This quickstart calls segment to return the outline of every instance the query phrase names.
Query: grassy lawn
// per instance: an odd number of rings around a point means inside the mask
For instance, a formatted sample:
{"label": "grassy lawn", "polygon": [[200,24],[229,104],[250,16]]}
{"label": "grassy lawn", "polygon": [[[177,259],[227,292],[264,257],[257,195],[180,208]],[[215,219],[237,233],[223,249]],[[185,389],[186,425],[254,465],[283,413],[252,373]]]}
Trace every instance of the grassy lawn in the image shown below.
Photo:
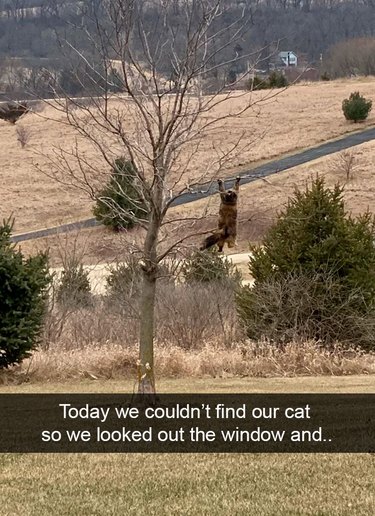
{"label": "grassy lawn", "polygon": [[[228,393],[232,392],[239,393],[296,393],[300,392],[323,393],[339,392],[344,393],[375,393],[375,375],[351,376],[324,376],[316,377],[312,376],[284,378],[234,378],[226,379],[209,377],[205,378],[194,378],[160,379],[157,383],[157,392],[172,393],[189,393],[193,392],[200,393]],[[134,383],[128,379],[120,380],[103,380],[95,381],[87,379],[78,381],[46,383],[24,383],[20,385],[0,385],[0,393],[110,393],[133,392]]]}
{"label": "grassy lawn", "polygon": [[[219,454],[205,455],[186,454],[170,455],[149,454],[119,455],[104,454],[56,455],[58,454],[0,455],[1,480],[0,513],[5,516],[116,515],[300,515],[373,515],[375,500],[374,457],[370,455],[339,454],[325,455],[268,454],[260,455]],[[327,377],[244,379],[205,379],[159,380],[159,392],[375,392],[375,376],[357,376],[353,377]],[[133,388],[129,381],[89,381],[73,383],[1,386],[0,392],[127,392]]]}
{"label": "grassy lawn", "polygon": [[240,455],[100,455],[27,455],[7,456],[0,458],[2,483],[1,506],[3,515],[81,515],[170,515],[174,514],[195,515],[282,515],[310,514],[315,515],[373,515],[375,484],[373,476],[374,458],[370,456],[340,455]]}

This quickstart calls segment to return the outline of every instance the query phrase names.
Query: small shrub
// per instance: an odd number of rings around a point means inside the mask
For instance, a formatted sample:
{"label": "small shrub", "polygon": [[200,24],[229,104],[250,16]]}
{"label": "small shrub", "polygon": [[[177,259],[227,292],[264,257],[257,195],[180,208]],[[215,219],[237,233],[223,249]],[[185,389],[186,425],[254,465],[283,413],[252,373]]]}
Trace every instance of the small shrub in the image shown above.
{"label": "small shrub", "polygon": [[344,190],[337,185],[333,190],[325,188],[324,181],[318,177],[306,191],[297,191],[276,223],[269,231],[261,248],[254,248],[249,267],[255,282],[253,288],[243,288],[238,296],[239,314],[249,337],[257,339],[265,337],[279,341],[292,337],[311,338],[330,345],[335,341],[357,345],[365,349],[373,349],[375,340],[375,274],[374,217],[368,213],[356,219],[346,215],[342,194]]}
{"label": "small shrub", "polygon": [[235,70],[231,69],[230,69],[227,75],[227,83],[228,85],[232,85],[232,84],[236,83],[237,79],[237,74]]}
{"label": "small shrub", "polygon": [[18,126],[16,130],[17,140],[22,148],[24,148],[28,143],[30,139],[31,135],[31,131],[27,128],[24,126]]}
{"label": "small shrub", "polygon": [[[138,257],[134,254],[130,254],[121,262],[108,267],[109,273],[106,280],[106,286],[107,300],[112,307],[118,306],[121,311],[130,306],[132,312],[137,311],[137,302],[140,296],[143,279],[143,273],[141,263]],[[172,259],[163,263],[159,264],[157,278],[158,276],[158,286],[162,285],[167,286],[174,286],[176,277],[180,268],[178,263],[175,263]]]}
{"label": "small shrub", "polygon": [[250,79],[248,83],[248,89],[253,91],[258,90],[267,89],[270,87],[267,79],[259,77],[260,76],[254,76],[256,77]]}
{"label": "small shrub", "polygon": [[57,289],[57,301],[62,304],[68,304],[75,307],[88,307],[91,303],[91,290],[88,272],[84,269],[82,264],[75,263],[71,263],[63,270],[60,282]]}
{"label": "small shrub", "polygon": [[60,74],[59,81],[59,87],[66,96],[70,95],[74,96],[78,95],[83,92],[84,86],[81,81],[77,74],[72,71],[68,69],[63,69]]}
{"label": "small shrub", "polygon": [[328,73],[327,72],[323,72],[320,77],[321,81],[330,81],[331,79]]}
{"label": "small shrub", "polygon": [[210,341],[218,345],[232,346],[237,339],[243,336],[238,323],[233,289],[231,285],[215,282],[196,282],[189,284],[179,284],[172,286],[163,284],[158,290],[156,312],[157,325],[155,334],[159,342],[164,342],[186,349],[200,349]]}
{"label": "small shrub", "polygon": [[288,82],[286,78],[282,72],[273,71],[267,79],[256,76],[248,81],[248,90],[259,90],[275,88],[283,88],[287,86]]}
{"label": "small shrub", "polygon": [[221,256],[216,250],[210,250],[206,251],[196,251],[189,257],[185,261],[182,267],[182,274],[187,284],[211,282],[220,282],[233,284],[233,286],[238,286],[241,282],[241,274],[228,258]]}
{"label": "small shrub", "polygon": [[30,111],[30,108],[26,102],[22,103],[9,103],[3,106],[0,106],[0,118],[13,124],[15,124],[17,121],[19,119]]}
{"label": "small shrub", "polygon": [[287,86],[288,82],[286,78],[282,72],[273,71],[270,75],[268,79],[269,87],[272,88],[283,88]]}
{"label": "small shrub", "polygon": [[106,280],[106,288],[107,294],[111,299],[116,300],[124,298],[132,298],[139,294],[142,282],[142,272],[139,261],[134,255],[129,255],[124,262],[118,263],[109,267],[109,274]]}
{"label": "small shrub", "polygon": [[94,215],[98,221],[118,231],[122,229],[129,229],[136,225],[139,220],[146,220],[148,216],[147,209],[145,203],[141,197],[136,185],[137,171],[134,164],[124,158],[120,158],[115,161],[110,179],[108,184],[97,196],[96,204],[93,211]]}
{"label": "small shrub", "polygon": [[158,280],[159,284],[161,283],[170,285],[175,284],[176,280],[180,277],[182,270],[182,263],[180,259],[176,256],[170,255],[161,262],[159,263],[158,272]]}
{"label": "small shrub", "polygon": [[359,121],[364,121],[367,117],[372,108],[372,101],[368,100],[361,96],[359,92],[355,92],[350,95],[349,99],[345,99],[342,104],[342,109],[346,120],[354,121],[355,123]]}
{"label": "small shrub", "polygon": [[50,278],[48,270],[48,259],[46,254],[41,254],[25,259],[20,251],[16,250],[10,239],[12,229],[12,225],[9,221],[0,226],[0,356],[0,368],[6,368],[14,364],[20,363],[24,358],[28,357],[37,346],[41,333],[46,306],[46,293]]}

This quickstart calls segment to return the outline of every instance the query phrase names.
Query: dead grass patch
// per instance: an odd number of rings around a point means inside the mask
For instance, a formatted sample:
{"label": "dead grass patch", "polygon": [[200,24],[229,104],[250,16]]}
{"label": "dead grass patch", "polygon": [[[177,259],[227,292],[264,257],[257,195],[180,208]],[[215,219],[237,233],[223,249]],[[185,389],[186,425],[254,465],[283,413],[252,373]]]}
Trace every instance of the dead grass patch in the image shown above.
{"label": "dead grass patch", "polygon": [[[357,125],[348,123],[342,115],[341,102],[357,87],[365,97],[375,97],[375,81],[372,77],[359,80],[335,81],[305,85],[296,85],[288,89],[274,101],[263,103],[260,110],[255,109],[244,116],[218,126],[202,144],[199,153],[189,160],[189,168],[183,178],[183,184],[193,180],[195,175],[210,169],[218,149],[223,150],[234,143],[240,134],[244,134],[244,145],[241,153],[228,163],[223,175],[231,175],[240,168],[249,168],[255,163],[311,146],[358,129]],[[22,150],[17,144],[16,128],[0,121],[0,138],[3,143],[0,150],[1,180],[0,192],[2,200],[0,216],[5,219],[13,212],[15,199],[17,199],[17,209],[16,232],[41,228],[90,216],[92,203],[78,191],[65,188],[48,178],[35,168],[33,164],[38,163],[40,167],[49,166],[45,156],[54,146],[62,144],[69,149],[74,145],[74,134],[71,128],[59,123],[59,115],[50,107],[46,107],[42,115],[34,113],[28,115],[24,127],[33,134],[32,144]],[[250,93],[244,97],[234,97],[221,105],[219,112],[210,115],[222,115],[235,109],[248,99]],[[92,163],[98,162],[98,157],[86,142],[82,142],[83,149],[88,160]],[[264,93],[253,92],[253,100],[258,102]],[[374,118],[370,115],[369,119],[359,128],[371,126]]]}
{"label": "dead grass patch", "polygon": [[[345,159],[343,153],[337,153],[271,176],[242,186],[239,202],[239,224],[236,253],[249,250],[249,242],[260,242],[268,228],[275,222],[278,213],[283,207],[296,188],[303,189],[317,174],[324,176],[327,187],[339,183],[345,185],[344,198],[347,209],[355,216],[375,206],[375,177],[373,173],[375,165],[375,141],[353,147]],[[66,249],[72,249],[75,244],[86,248],[85,263],[92,264],[103,262],[121,260],[125,248],[132,244],[139,245],[143,234],[137,227],[126,233],[116,234],[103,227],[99,227],[66,234],[66,236],[53,236],[19,244],[25,254],[32,254],[39,250],[49,249],[52,266],[61,266],[59,251],[62,240]],[[218,196],[214,196],[171,209],[170,216],[175,219],[194,217],[201,218],[194,227],[198,231],[208,231],[216,227],[219,204]],[[190,247],[196,247],[203,237],[197,237],[188,242]],[[179,236],[184,234],[184,227],[176,223]],[[171,243],[166,239],[164,247]],[[185,231],[191,233],[190,227]]]}
{"label": "dead grass patch", "polygon": [[1,456],[2,487],[0,499],[3,515],[73,516],[116,515],[138,516],[146,514],[153,516],[172,514],[195,516],[221,516],[225,514],[256,516],[326,515],[335,516],[368,516],[373,514],[375,485],[373,472],[374,460],[372,454],[138,454],[18,454]]}
{"label": "dead grass patch", "polygon": [[[156,366],[158,378],[245,377],[285,377],[330,375],[341,376],[367,374],[375,374],[375,354],[343,349],[338,345],[331,351],[324,349],[317,342],[291,342],[282,349],[276,347],[267,342],[249,342],[234,344],[230,349],[218,346],[214,343],[206,343],[200,350],[188,350],[160,342],[156,344]],[[132,379],[135,375],[135,366],[138,355],[137,346],[123,346],[119,344],[109,343],[62,350],[58,345],[53,345],[47,350],[40,350],[22,364],[8,371],[1,372],[0,384],[17,384],[25,382],[56,382],[87,379],[95,380],[102,379]]]}

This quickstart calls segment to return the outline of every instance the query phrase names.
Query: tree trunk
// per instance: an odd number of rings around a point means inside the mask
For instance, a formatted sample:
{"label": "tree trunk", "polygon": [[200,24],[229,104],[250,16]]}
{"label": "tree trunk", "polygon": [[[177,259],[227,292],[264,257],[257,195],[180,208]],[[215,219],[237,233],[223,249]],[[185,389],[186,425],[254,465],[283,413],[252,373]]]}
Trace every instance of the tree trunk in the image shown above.
{"label": "tree trunk", "polygon": [[154,178],[153,201],[149,218],[149,223],[144,246],[143,283],[141,298],[140,315],[140,342],[138,368],[138,393],[148,395],[153,397],[156,392],[155,388],[154,365],[154,351],[153,347],[154,341],[155,311],[156,283],[158,273],[157,252],[158,236],[161,224],[161,215],[163,204],[163,198],[164,176],[162,154],[155,161]]}
{"label": "tree trunk", "polygon": [[143,394],[155,394],[154,364],[154,351],[153,347],[154,331],[155,304],[156,282],[156,271],[152,270],[143,270],[143,283],[141,299],[140,314],[140,343],[138,369],[138,393]]}
{"label": "tree trunk", "polygon": [[154,335],[155,303],[157,272],[158,268],[157,261],[157,243],[159,227],[158,219],[153,212],[150,217],[149,225],[144,246],[143,280],[141,297],[140,312],[140,340],[138,370],[138,394],[155,394],[154,361],[154,351],[153,347]]}

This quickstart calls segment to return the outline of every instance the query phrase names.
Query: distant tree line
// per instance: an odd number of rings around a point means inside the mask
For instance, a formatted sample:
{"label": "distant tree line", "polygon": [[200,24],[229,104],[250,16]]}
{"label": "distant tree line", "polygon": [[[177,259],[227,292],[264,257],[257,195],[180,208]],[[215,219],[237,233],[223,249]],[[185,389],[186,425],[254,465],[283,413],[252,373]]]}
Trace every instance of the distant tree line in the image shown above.
{"label": "distant tree line", "polygon": [[[240,9],[246,7],[251,14],[251,29],[242,42],[244,49],[250,47],[258,48],[266,46],[278,39],[283,39],[282,46],[295,51],[305,53],[310,61],[318,60],[321,53],[325,53],[330,46],[340,41],[356,37],[375,36],[375,0],[247,0],[243,1],[227,0],[233,4],[233,20]],[[21,56],[48,57],[57,56],[59,52],[54,30],[64,28],[65,35],[69,37],[69,27],[66,22],[78,22],[82,17],[90,14],[93,9],[97,9],[101,2],[97,0],[84,0],[80,2],[64,0],[0,0],[0,56]],[[180,1],[171,2],[170,16],[177,26],[184,23]],[[151,25],[157,10],[157,2],[149,2],[149,21]]]}
{"label": "distant tree line", "polygon": [[[213,66],[217,59],[228,62],[227,73],[227,82],[232,82],[236,75],[245,71],[249,65],[268,71],[271,57],[279,50],[292,50],[299,54],[303,54],[307,62],[320,66],[334,77],[360,73],[373,73],[372,57],[373,53],[369,38],[375,38],[375,0],[227,0],[232,8],[220,22],[228,25],[236,19],[242,10],[246,9],[249,22],[240,42],[232,47],[226,47],[218,54],[213,56]],[[67,40],[80,49],[91,62],[95,62],[95,45],[76,28],[83,24],[89,28],[92,14],[103,9],[104,2],[97,0],[70,1],[66,0],[0,0],[0,83],[4,72],[4,59],[39,59],[41,63],[32,67],[32,78],[28,75],[27,80],[43,95],[50,91],[50,78],[46,82],[45,67],[57,77],[66,68],[61,62],[62,40]],[[148,2],[124,0],[124,4],[133,5],[135,14],[139,4],[143,4],[144,29],[156,39],[163,28],[158,2]],[[178,31],[186,23],[181,5],[184,0],[169,1],[168,16]],[[160,73],[173,79],[173,70],[171,58],[166,48],[158,63]],[[67,77],[67,70],[62,81],[78,94],[88,86]],[[367,52],[368,57],[362,59],[359,65],[354,62],[359,47],[362,55]],[[352,39],[357,39],[356,48],[349,49],[343,42]],[[139,59],[142,60],[144,49],[139,41]],[[72,56],[65,55],[66,62],[72,63]],[[233,66],[230,61],[239,56]],[[49,59],[45,65],[43,60]]]}
{"label": "distant tree line", "polygon": [[375,37],[366,37],[364,38],[355,38],[337,43],[331,47],[324,62],[323,71],[330,78],[343,77],[361,75],[375,75]]}

